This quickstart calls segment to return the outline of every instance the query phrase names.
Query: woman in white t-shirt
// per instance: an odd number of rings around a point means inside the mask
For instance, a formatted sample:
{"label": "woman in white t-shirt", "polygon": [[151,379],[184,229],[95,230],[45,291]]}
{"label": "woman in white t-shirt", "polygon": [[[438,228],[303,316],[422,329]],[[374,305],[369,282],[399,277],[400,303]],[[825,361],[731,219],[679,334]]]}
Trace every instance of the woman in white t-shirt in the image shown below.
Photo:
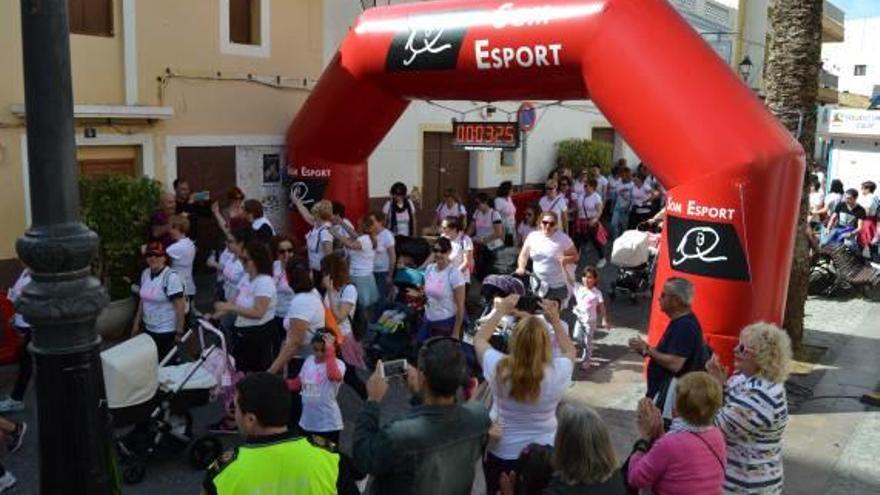
{"label": "woman in white t-shirt", "polygon": [[479,264],[475,264],[477,277],[481,279],[490,274],[495,262],[495,253],[504,246],[504,229],[501,215],[490,206],[488,194],[479,193],[476,198],[476,208],[473,215],[473,220],[468,229],[468,235],[478,244]]}
{"label": "woman in white t-shirt", "polygon": [[321,276],[320,270],[322,259],[333,252],[333,210],[332,203],[327,200],[321,200],[313,206],[310,213],[313,219],[313,226],[306,236],[306,244],[309,266],[313,273],[313,278],[319,281]]}
{"label": "woman in white t-shirt", "polygon": [[273,278],[276,287],[275,324],[275,330],[276,334],[273,349],[273,356],[277,355],[286,335],[286,331],[283,324],[283,320],[289,310],[290,304],[294,294],[288,282],[286,272],[286,265],[293,258],[294,250],[294,242],[289,236],[283,234],[273,238],[272,249],[275,258],[273,262]]}
{"label": "woman in white t-shirt", "polygon": [[232,237],[227,243],[227,247],[232,255],[222,266],[223,287],[224,301],[234,301],[237,295],[238,286],[245,274],[244,266],[241,260],[244,252],[245,244],[250,240],[251,234],[250,227],[244,227],[232,231]]}
{"label": "woman in white t-shirt", "polygon": [[638,172],[633,178],[631,197],[631,207],[628,224],[628,229],[636,229],[639,224],[649,219],[653,216],[652,204],[658,194],[647,180],[646,176]]}
{"label": "woman in white t-shirt", "polygon": [[810,191],[808,199],[809,212],[808,219],[808,223],[814,230],[818,230],[821,223],[821,217],[820,213],[825,204],[825,197],[824,193],[821,189],[821,185],[819,181],[815,176],[810,176]]}
{"label": "woman in white t-shirt", "polygon": [[570,237],[559,231],[557,215],[553,212],[544,212],[541,216],[541,230],[531,233],[525,241],[518,257],[517,273],[521,275],[526,273],[527,261],[532,260],[532,269],[535,275],[541,282],[542,297],[562,302],[564,306],[569,296],[569,285],[574,281],[570,279],[570,271],[578,261],[579,256],[574,244]]}
{"label": "woman in white t-shirt", "polygon": [[528,207],[523,214],[523,219],[519,224],[517,228],[517,246],[522,247],[528,235],[537,230],[538,230],[538,215],[534,208]]}
{"label": "woman in white t-shirt", "polygon": [[575,226],[575,235],[583,253],[588,243],[592,244],[597,254],[599,269],[606,265],[604,249],[607,239],[607,233],[601,222],[601,218],[604,207],[604,203],[600,195],[596,192],[597,182],[595,178],[591,177],[586,180],[584,193],[577,201],[578,216]]}
{"label": "woman in white t-shirt", "polygon": [[226,314],[235,314],[235,319],[232,334],[232,347],[238,371],[247,372],[265,371],[272,361],[273,345],[276,333],[274,322],[277,294],[276,283],[273,277],[273,261],[268,247],[261,242],[251,241],[246,246],[240,258],[245,270],[245,275],[240,281],[234,302],[215,302],[215,317]]}
{"label": "woman in white t-shirt", "polygon": [[[379,303],[390,299],[391,289],[393,286],[393,278],[396,267],[397,260],[396,255],[396,242],[393,233],[385,227],[385,214],[381,212],[375,212],[370,215],[375,223],[379,224],[379,231],[376,237],[376,244],[373,273],[380,299]],[[371,314],[377,315],[380,308],[377,306]]]}
{"label": "woman in white t-shirt", "polygon": [[418,231],[417,228],[416,209],[415,205],[407,195],[407,188],[402,182],[393,183],[390,193],[391,199],[385,202],[382,208],[382,212],[386,215],[386,226],[394,235],[407,236],[416,236]]}
{"label": "woman in white t-shirt", "polygon": [[[15,412],[24,410],[24,397],[33,373],[33,361],[29,346],[32,336],[31,327],[20,313],[16,312],[11,320],[12,324],[21,337],[19,348],[18,371],[13,389],[6,398],[0,401],[0,413]],[[25,287],[32,281],[30,268],[25,267],[13,285],[7,292],[7,299],[13,304],[19,300]]]}
{"label": "woman in white t-shirt", "polygon": [[311,349],[308,344],[319,329],[325,327],[325,310],[320,294],[316,289],[308,263],[303,260],[291,259],[285,267],[285,271],[289,285],[294,294],[291,300],[288,311],[283,321],[283,325],[286,330],[286,338],[282,347],[272,364],[267,370],[271,373],[280,373],[289,365],[288,376],[296,376],[305,360],[311,354]]}
{"label": "woman in white t-shirt", "polygon": [[568,204],[566,198],[560,193],[557,181],[552,179],[546,182],[545,187],[545,195],[539,201],[539,208],[541,212],[552,212],[556,214],[559,224],[560,230],[564,232],[568,231],[568,215],[567,217]]}
{"label": "woman in white t-shirt", "polygon": [[515,245],[516,222],[516,207],[511,197],[512,185],[511,181],[503,181],[496,190],[496,196],[494,200],[494,209],[501,215],[505,238],[505,245],[511,247]]}
{"label": "woman in white t-shirt", "polygon": [[[376,222],[372,216],[364,216],[359,223],[359,233],[345,226],[346,236],[340,236],[334,232],[333,236],[345,246],[347,253],[348,266],[352,283],[356,286],[358,297],[357,303],[369,313],[369,309],[379,300],[379,293],[373,272],[377,246],[377,235],[382,226]],[[366,317],[370,320],[370,313]]]}
{"label": "woman in white t-shirt", "polygon": [[305,436],[317,435],[338,444],[340,434],[343,428],[343,420],[337,397],[347,367],[336,355],[333,332],[325,328],[318,331],[311,339],[312,354],[305,361],[296,378],[288,381],[289,388],[294,391],[299,391],[302,403],[302,409],[298,425]]}
{"label": "woman in white t-shirt", "polygon": [[142,272],[139,291],[140,299],[133,325],[132,336],[137,335],[143,330],[152,338],[156,344],[160,361],[174,348],[175,340],[180,338],[184,333],[185,313],[184,290],[183,282],[177,273],[168,266],[165,249],[160,242],[152,242],[147,247],[145,256],[148,267]]}
{"label": "woman in white t-shirt", "polygon": [[452,249],[452,243],[448,238],[440,237],[435,242],[432,248],[432,255],[435,261],[427,266],[425,273],[425,284],[422,291],[426,299],[426,304],[424,317],[417,334],[417,342],[423,342],[433,336],[451,336],[455,338],[460,338],[465,314],[465,292],[466,280],[461,270],[453,265],[450,256]]}
{"label": "woman in white t-shirt", "polygon": [[580,341],[582,352],[580,356],[581,366],[584,370],[589,370],[594,343],[595,329],[599,327],[609,328],[606,310],[602,293],[598,286],[599,280],[598,270],[592,266],[587,266],[584,270],[582,284],[575,285],[574,294],[575,305],[573,311],[576,317],[574,336],[574,341]]}
{"label": "woman in white t-shirt", "polygon": [[193,298],[196,293],[196,288],[193,276],[193,269],[196,253],[196,247],[193,241],[187,237],[190,229],[190,220],[184,215],[173,215],[169,221],[169,235],[173,241],[166,249],[166,254],[170,262],[170,266],[182,278],[184,285],[184,291],[187,298]]}
{"label": "woman in white t-shirt", "polygon": [[325,258],[323,262],[322,271],[325,275],[322,282],[325,292],[323,303],[336,320],[341,337],[340,350],[343,361],[348,365],[344,379],[364,401],[367,397],[365,383],[356,375],[355,368],[365,369],[364,352],[359,340],[360,335],[354,335],[353,322],[358,302],[358,288],[351,282],[349,265],[345,259],[337,254]]}
{"label": "woman in white t-shirt", "polygon": [[519,296],[513,295],[494,301],[494,310],[482,324],[474,339],[474,347],[493,398],[493,405],[490,414],[494,428],[500,428],[500,441],[489,447],[483,462],[483,468],[486,479],[486,493],[497,493],[500,475],[514,469],[521,450],[530,443],[553,445],[557,427],[556,409],[571,381],[576,350],[559,316],[559,304],[553,300],[545,300],[541,303],[545,319],[551,323],[561,356],[553,359],[550,336],[542,319],[532,316],[524,317],[515,325],[509,344],[510,354],[506,355],[492,348],[488,341],[505,315],[514,313]]}
{"label": "woman in white t-shirt", "polygon": [[455,190],[450,188],[445,191],[443,199],[435,209],[433,233],[438,232],[441,224],[444,219],[451,216],[460,218],[462,225],[467,225],[467,211]]}

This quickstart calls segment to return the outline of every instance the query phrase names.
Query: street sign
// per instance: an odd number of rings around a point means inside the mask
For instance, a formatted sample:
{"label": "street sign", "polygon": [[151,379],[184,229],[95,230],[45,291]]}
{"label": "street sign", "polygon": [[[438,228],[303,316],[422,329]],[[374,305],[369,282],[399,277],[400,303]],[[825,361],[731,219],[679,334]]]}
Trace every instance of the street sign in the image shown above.
{"label": "street sign", "polygon": [[536,123],[536,111],[534,105],[529,102],[523,102],[520,106],[517,112],[517,117],[520,127],[523,132],[528,132],[533,129]]}

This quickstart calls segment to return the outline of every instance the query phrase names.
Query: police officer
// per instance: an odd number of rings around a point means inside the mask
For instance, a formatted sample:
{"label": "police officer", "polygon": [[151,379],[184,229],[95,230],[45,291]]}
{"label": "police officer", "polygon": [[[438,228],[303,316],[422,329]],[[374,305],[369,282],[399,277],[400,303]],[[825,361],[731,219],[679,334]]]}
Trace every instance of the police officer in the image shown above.
{"label": "police officer", "polygon": [[267,373],[252,373],[236,384],[235,418],[240,434],[245,437],[245,442],[233,451],[225,453],[209,468],[203,484],[203,493],[209,495],[234,495],[258,493],[270,493],[278,495],[325,495],[336,494],[340,468],[340,456],[336,451],[336,445],[317,437],[306,438],[288,430],[287,424],[291,402],[290,395],[286,383],[278,376]]}

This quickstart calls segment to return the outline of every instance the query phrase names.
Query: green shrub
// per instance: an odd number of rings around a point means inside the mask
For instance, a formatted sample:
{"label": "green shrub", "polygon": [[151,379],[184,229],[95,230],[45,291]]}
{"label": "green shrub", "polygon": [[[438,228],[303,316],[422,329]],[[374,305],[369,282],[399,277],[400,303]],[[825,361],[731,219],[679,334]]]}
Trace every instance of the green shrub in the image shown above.
{"label": "green shrub", "polygon": [[569,166],[576,173],[585,168],[595,165],[599,165],[604,175],[609,175],[611,171],[613,158],[613,146],[609,143],[584,139],[571,138],[557,142],[556,146],[557,150],[557,155],[556,162],[558,167]]}
{"label": "green shrub", "polygon": [[156,210],[162,185],[154,179],[119,176],[102,176],[80,179],[81,220],[100,237],[99,251],[93,264],[95,275],[109,291],[112,301],[128,296],[131,281],[137,279],[140,262],[140,246],[146,242],[151,214]]}

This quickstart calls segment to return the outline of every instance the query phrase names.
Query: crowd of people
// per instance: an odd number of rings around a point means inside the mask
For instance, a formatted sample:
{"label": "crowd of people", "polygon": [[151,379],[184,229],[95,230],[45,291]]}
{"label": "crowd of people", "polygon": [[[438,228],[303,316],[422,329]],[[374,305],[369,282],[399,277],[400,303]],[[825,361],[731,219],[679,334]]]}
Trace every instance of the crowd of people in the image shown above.
{"label": "crowd of people", "polygon": [[810,183],[811,191],[809,197],[809,221],[811,237],[814,247],[834,246],[842,244],[849,247],[853,252],[867,260],[880,262],[880,230],[877,225],[880,218],[880,197],[876,192],[876,183],[872,181],[863,181],[858,188],[844,188],[844,184],[838,179],[832,180],[826,192],[823,174],[811,176]]}
{"label": "crowd of people", "polygon": [[[634,338],[629,348],[647,358],[647,395],[638,407],[635,425],[641,436],[624,462],[615,455],[609,430],[596,410],[564,400],[577,364],[588,371],[596,329],[610,324],[600,285],[609,240],[655,216],[665,201],[663,188],[641,164],[634,173],[622,160],[606,178],[596,166],[575,175],[565,167],[549,176],[541,199],[518,214],[507,182],[500,185],[495,197],[478,193],[471,212],[455,190],[446,191],[431,225],[418,229],[418,205],[401,182],[394,185],[384,207],[353,222],[346,218],[344,205],[326,200],[294,205],[310,228],[303,242],[275,231],[259,203],[233,188],[221,203],[209,204],[193,195],[186,180],[175,181],[175,193],[164,193],[150,223],[139,282],[139,304],[132,333],[146,332],[155,342],[160,357],[168,353],[184,333],[197,291],[213,291],[213,305],[205,316],[218,322],[228,336],[236,368],[245,377],[236,384],[234,401],[208,430],[217,434],[240,433],[247,438],[234,455],[221,457],[209,470],[203,485],[204,493],[240,494],[270,486],[293,493],[359,493],[366,483],[368,493],[471,493],[480,464],[487,494],[623,494],[646,490],[658,494],[701,493],[782,493],[781,437],[788,419],[784,383],[791,346],[783,330],[762,322],[742,330],[733,372],[725,369],[707,346],[698,319],[691,310],[693,286],[683,278],[665,280],[659,304],[671,321],[656,348]],[[418,302],[419,319],[411,330],[414,350],[400,372],[412,397],[412,409],[402,417],[386,419],[380,405],[390,386],[385,364],[367,359],[363,342],[393,297]],[[485,301],[490,309],[476,323],[471,343],[466,342],[468,288],[491,274],[495,256],[504,248],[519,250],[514,273],[535,278],[536,307],[526,307],[518,293]],[[338,444],[345,426],[337,396],[343,384],[364,401],[354,426],[351,452],[341,453]],[[222,249],[196,245],[194,232],[213,217],[224,236]],[[418,233],[425,234],[430,251],[419,261],[397,248]],[[401,292],[394,277],[403,269],[420,272],[420,281]],[[215,287],[195,287],[200,263],[216,272]],[[24,392],[18,385],[9,400],[0,401],[0,410],[15,410]],[[0,423],[16,443],[26,425]],[[496,331],[506,325],[511,331],[504,347],[495,342]],[[595,250],[597,263],[587,263],[586,250]],[[22,362],[21,380],[27,381],[29,366]]]}

